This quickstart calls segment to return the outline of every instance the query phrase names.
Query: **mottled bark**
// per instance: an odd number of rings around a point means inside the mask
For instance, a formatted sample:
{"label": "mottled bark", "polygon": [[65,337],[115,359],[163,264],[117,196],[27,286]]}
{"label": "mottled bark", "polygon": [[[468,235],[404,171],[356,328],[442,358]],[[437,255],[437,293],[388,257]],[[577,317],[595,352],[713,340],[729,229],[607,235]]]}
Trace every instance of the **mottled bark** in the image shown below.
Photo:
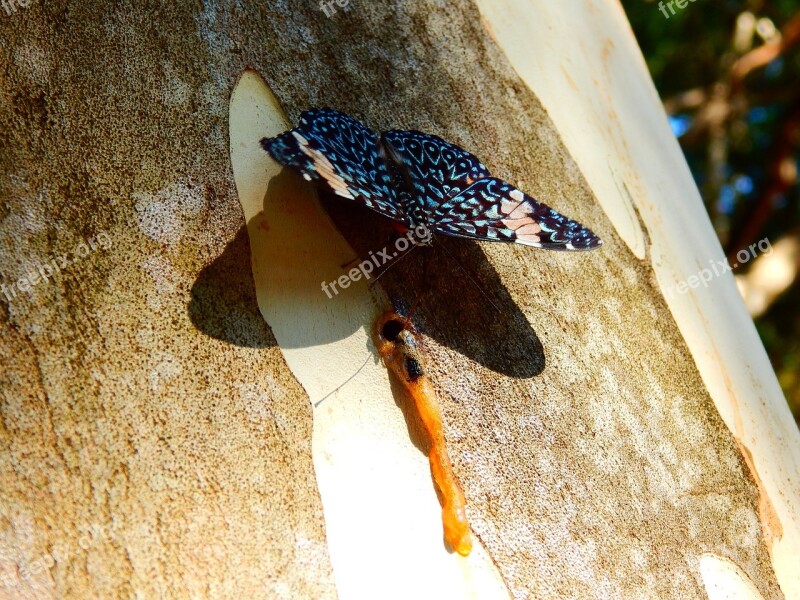
{"label": "mottled bark", "polygon": [[[390,6],[354,0],[328,18],[315,2],[212,2],[153,8],[144,4],[39,2],[0,18],[2,81],[0,92],[0,272],[8,293],[0,297],[2,396],[0,412],[0,597],[357,597],[370,579],[338,541],[348,525],[321,487],[334,488],[341,455],[311,445],[321,420],[341,426],[389,384],[366,341],[354,349],[343,341],[372,323],[369,312],[347,311],[357,297],[340,297],[316,311],[303,298],[271,298],[257,248],[280,222],[264,220],[277,191],[270,190],[251,216],[230,156],[229,99],[240,74],[249,66],[261,74],[291,120],[310,105],[346,110],[375,129],[412,128],[438,134],[471,150],[499,175],[593,228],[606,242],[599,252],[571,255],[446,240],[446,247],[476,279],[483,293],[446,257],[404,262],[381,282],[389,302],[406,307],[425,294],[415,317],[444,412],[445,432],[479,548],[462,572],[493,562],[507,594],[513,597],[704,597],[703,556],[719,556],[737,567],[765,599],[782,597],[771,554],[774,539],[796,543],[797,524],[768,497],[748,448],[752,440],[728,429],[660,285],[650,246],[654,226],[629,194],[627,231],[588,180],[556,124],[519,67],[487,6],[419,0]],[[420,514],[388,513],[368,551],[399,577],[373,597],[391,597],[429,585],[413,578],[420,566],[414,551],[395,551],[391,536]],[[358,254],[386,245],[379,218],[325,200],[344,238]],[[340,367],[352,359],[377,378],[329,397],[314,413],[315,386],[332,391],[357,370]],[[321,260],[298,242],[275,269],[310,270]],[[618,6],[565,3],[562,18],[592,11],[618,18]],[[506,2],[507,17],[544,10],[538,3]],[[347,490],[354,502],[372,483],[355,478]],[[433,495],[429,479],[398,493]],[[784,491],[787,505],[797,507],[797,478]],[[791,454],[798,446],[796,428],[783,438]],[[393,441],[409,443],[407,430],[395,427]],[[302,351],[321,358],[319,364],[295,359]],[[630,48],[629,33],[615,31],[619,45]],[[335,230],[320,229],[318,239],[334,241]],[[728,287],[720,291],[725,302],[739,302]],[[400,414],[398,407],[384,402],[385,415]],[[644,70],[630,70],[631,80],[645,80]],[[385,462],[389,474],[407,463]],[[332,322],[339,310],[353,320]],[[598,93],[575,85],[575,95]]]}

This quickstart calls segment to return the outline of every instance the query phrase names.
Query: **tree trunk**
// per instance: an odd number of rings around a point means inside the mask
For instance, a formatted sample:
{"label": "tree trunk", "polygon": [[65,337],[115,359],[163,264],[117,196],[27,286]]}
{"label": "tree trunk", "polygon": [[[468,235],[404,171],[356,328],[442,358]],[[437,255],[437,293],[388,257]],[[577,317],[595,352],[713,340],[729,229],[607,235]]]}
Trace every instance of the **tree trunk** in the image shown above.
{"label": "tree trunk", "polygon": [[[7,1],[1,12],[3,81],[0,106],[2,220],[0,224],[2,395],[0,407],[0,597],[536,598],[547,597],[799,597],[800,437],[729,272],[689,287],[724,257],[620,7],[614,3],[481,0],[453,4],[422,0],[390,5],[350,0],[346,9],[312,2],[213,2],[160,6]],[[492,172],[595,230],[606,244],[594,253],[551,253],[523,247],[444,240],[440,251],[411,253],[372,288],[362,279],[329,299],[320,286],[345,274],[342,264],[387,246],[382,218],[315,193],[297,176],[280,170],[257,145],[260,138],[284,130],[312,105],[342,109],[376,130],[417,129],[439,135],[477,154]],[[379,360],[368,336],[374,319],[386,307],[407,310],[419,300],[413,319],[440,403],[450,456],[466,498],[475,547],[468,559],[446,552],[439,506],[410,402]]]}

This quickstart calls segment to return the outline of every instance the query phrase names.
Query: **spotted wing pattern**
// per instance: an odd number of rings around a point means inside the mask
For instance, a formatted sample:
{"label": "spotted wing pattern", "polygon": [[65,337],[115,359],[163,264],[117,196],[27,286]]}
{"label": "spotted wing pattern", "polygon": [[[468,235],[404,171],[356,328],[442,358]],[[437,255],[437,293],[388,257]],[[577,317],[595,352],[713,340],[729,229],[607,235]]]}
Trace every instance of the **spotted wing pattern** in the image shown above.
{"label": "spotted wing pattern", "polygon": [[434,231],[449,235],[491,241],[514,242],[539,248],[554,250],[588,250],[600,246],[602,242],[592,231],[525,194],[505,181],[491,177],[480,179],[439,206],[430,217]]}
{"label": "spotted wing pattern", "polygon": [[532,198],[505,181],[492,177],[487,168],[472,154],[435,136],[415,131],[390,130],[379,139],[372,131],[343,113],[327,109],[315,109],[302,113],[299,126],[276,137],[262,139],[261,144],[277,161],[298,171],[308,180],[316,182],[344,198],[356,201],[408,227],[425,224],[437,233],[480,240],[512,242],[553,250],[586,250],[598,247],[603,243],[591,230]]}
{"label": "spotted wing pattern", "polygon": [[417,200],[426,212],[430,212],[450,197],[469,186],[475,180],[490,176],[488,169],[472,154],[436,136],[415,131],[391,130],[382,135],[381,140],[389,156],[396,163],[413,198]]}
{"label": "spotted wing pattern", "polygon": [[299,126],[276,137],[261,139],[261,145],[277,161],[298,171],[307,180],[319,183],[341,197],[357,201],[382,214],[406,225],[410,223],[393,183],[387,163],[382,156],[377,137],[373,132],[354,119],[342,113],[327,109],[315,109],[302,113]]}

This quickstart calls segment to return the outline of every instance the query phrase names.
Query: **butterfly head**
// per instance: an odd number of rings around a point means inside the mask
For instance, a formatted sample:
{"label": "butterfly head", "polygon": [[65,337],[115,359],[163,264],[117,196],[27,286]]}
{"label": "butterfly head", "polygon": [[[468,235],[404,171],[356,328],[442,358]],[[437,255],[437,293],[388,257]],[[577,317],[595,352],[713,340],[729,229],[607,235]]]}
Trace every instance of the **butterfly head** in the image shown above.
{"label": "butterfly head", "polygon": [[410,237],[415,245],[430,246],[433,242],[433,231],[430,225],[430,220],[428,215],[420,204],[412,201],[405,204],[408,206],[408,217],[411,223],[409,231]]}
{"label": "butterfly head", "polygon": [[433,232],[426,222],[420,222],[409,230],[409,234],[410,238],[415,245],[424,246],[431,246],[433,243]]}

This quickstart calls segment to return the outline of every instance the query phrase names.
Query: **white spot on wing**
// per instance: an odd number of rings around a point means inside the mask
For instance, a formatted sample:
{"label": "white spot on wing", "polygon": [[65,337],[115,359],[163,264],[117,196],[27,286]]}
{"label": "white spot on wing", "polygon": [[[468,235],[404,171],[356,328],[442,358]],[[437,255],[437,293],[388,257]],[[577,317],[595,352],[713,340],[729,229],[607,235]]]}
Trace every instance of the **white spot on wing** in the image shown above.
{"label": "white spot on wing", "polygon": [[322,153],[310,147],[307,139],[295,131],[291,131],[293,135],[298,142],[301,150],[312,162],[314,168],[326,181],[337,194],[348,199],[354,199],[354,197],[348,188],[347,184],[341,176],[336,172],[335,168],[328,158]]}

